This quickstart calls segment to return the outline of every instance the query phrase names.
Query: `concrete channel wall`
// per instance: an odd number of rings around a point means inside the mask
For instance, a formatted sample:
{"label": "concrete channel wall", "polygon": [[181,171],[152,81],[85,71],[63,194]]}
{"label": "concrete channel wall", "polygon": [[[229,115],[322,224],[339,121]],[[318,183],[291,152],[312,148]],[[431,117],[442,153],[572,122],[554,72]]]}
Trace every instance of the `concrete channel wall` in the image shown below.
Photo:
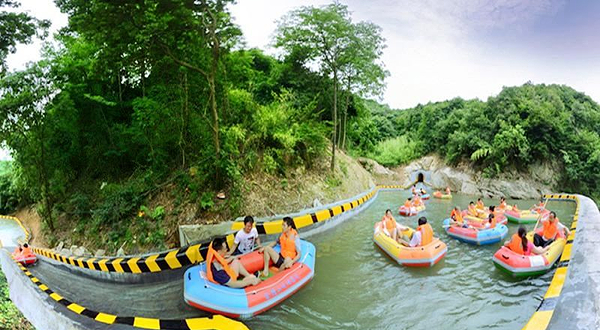
{"label": "concrete channel wall", "polygon": [[580,205],[577,226],[569,268],[564,285],[548,328],[553,330],[574,329],[588,330],[600,329],[600,212],[594,201],[586,196],[576,195]]}

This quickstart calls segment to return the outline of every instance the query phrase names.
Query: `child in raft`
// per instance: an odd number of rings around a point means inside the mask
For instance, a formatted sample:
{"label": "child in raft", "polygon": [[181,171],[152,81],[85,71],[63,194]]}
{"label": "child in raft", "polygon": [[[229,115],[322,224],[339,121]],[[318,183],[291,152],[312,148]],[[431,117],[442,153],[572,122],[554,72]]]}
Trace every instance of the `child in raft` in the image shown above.
{"label": "child in raft", "polygon": [[[207,278],[212,282],[234,288],[242,288],[260,283],[260,279],[249,273],[237,258],[233,257],[226,258],[225,256],[228,252],[226,242],[224,238],[218,237],[210,244],[207,256],[207,269],[206,267]],[[241,280],[237,280],[240,275],[244,278]]]}
{"label": "child in raft", "polygon": [[532,242],[528,241],[527,237],[527,233],[525,227],[520,226],[517,232],[512,236],[510,240],[505,242],[504,245],[505,246],[514,252],[521,255],[530,256],[532,253],[536,255],[542,254],[548,251],[551,246],[541,247],[535,246]]}

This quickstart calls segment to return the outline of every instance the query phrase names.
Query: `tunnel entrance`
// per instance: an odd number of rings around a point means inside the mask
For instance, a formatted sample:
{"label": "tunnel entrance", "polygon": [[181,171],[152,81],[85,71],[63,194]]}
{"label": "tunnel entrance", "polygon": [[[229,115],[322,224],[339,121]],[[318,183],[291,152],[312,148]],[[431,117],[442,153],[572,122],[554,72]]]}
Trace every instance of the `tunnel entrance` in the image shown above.
{"label": "tunnel entrance", "polygon": [[418,173],[417,181],[421,183],[424,181],[424,177],[423,173]]}

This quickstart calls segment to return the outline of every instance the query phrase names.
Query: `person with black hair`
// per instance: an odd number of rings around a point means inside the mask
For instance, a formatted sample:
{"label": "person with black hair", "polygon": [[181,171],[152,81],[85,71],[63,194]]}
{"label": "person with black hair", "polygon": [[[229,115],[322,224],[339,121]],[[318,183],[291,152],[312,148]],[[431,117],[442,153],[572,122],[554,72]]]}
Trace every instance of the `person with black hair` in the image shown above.
{"label": "person with black hair", "polygon": [[417,229],[413,233],[410,242],[404,240],[400,240],[400,243],[405,246],[412,247],[423,246],[427,245],[431,243],[433,239],[433,230],[430,224],[427,223],[426,217],[420,217],[418,220],[418,225]]}
{"label": "person with black hair", "polygon": [[254,250],[255,245],[260,246],[261,243],[258,234],[257,230],[254,226],[254,220],[252,216],[246,216],[244,219],[244,227],[237,232],[234,239],[234,243],[230,250],[229,255],[238,255],[248,253]]}
{"label": "person with black hair", "polygon": [[508,247],[509,249],[518,254],[528,256],[532,254],[532,253],[537,255],[545,253],[550,247],[548,246],[542,248],[535,245],[527,239],[527,233],[525,227],[520,226],[517,232],[512,236],[510,240],[505,242],[504,246]]}
{"label": "person with black hair", "polygon": [[569,229],[565,226],[561,224],[554,211],[551,211],[547,219],[541,221],[543,228],[542,235],[535,233],[534,236],[534,245],[537,246],[544,247],[551,244],[556,238],[558,236],[559,230],[563,230],[566,238],[570,233]]}
{"label": "person with black hair", "polygon": [[[206,260],[206,270],[207,278],[212,282],[234,288],[241,288],[260,283],[260,279],[248,272],[238,259],[232,257],[230,258],[225,258],[227,251],[227,246],[225,238],[221,237],[218,237],[210,244]],[[243,277],[243,280],[238,280],[239,275]]]}
{"label": "person with black hair", "polygon": [[[259,249],[259,252],[264,252],[264,269],[262,275],[266,277],[269,275],[269,262],[273,260],[273,265],[281,270],[289,268],[293,266],[293,264],[299,260],[301,255],[300,244],[300,239],[293,221],[292,217],[284,217],[282,223],[282,233],[278,241],[273,242]],[[273,248],[276,244],[280,244],[281,252],[277,253]]]}

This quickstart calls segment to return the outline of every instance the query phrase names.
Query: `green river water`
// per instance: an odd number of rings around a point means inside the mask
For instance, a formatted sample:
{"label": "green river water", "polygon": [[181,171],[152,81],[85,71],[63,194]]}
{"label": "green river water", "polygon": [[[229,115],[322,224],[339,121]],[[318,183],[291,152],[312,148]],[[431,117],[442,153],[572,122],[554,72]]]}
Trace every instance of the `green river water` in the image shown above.
{"label": "green river water", "polygon": [[[447,236],[442,228],[441,221],[447,217],[455,204],[463,208],[476,197],[456,194],[452,200],[432,199],[426,202],[427,209],[415,217],[400,217],[396,211],[410,193],[406,191],[380,192],[376,200],[365,210],[331,229],[308,238],[317,248],[316,272],[313,281],[282,304],[265,313],[244,322],[252,329],[401,329],[422,330],[445,329],[521,329],[537,308],[555,271],[536,278],[514,279],[496,270],[491,257],[501,244],[478,246],[461,243]],[[423,269],[407,268],[399,265],[377,248],[372,239],[373,224],[380,219],[387,208],[392,209],[398,222],[415,228],[418,216],[427,216],[436,234],[448,245],[447,256],[434,267]],[[563,224],[570,225],[575,208],[575,203],[552,201],[546,207],[556,211]],[[521,209],[528,209],[536,200],[507,201],[511,205],[516,202]],[[509,223],[507,239],[517,230],[518,225]],[[498,200],[484,199],[485,205],[498,204]],[[534,228],[532,224],[527,226],[528,230]]]}

